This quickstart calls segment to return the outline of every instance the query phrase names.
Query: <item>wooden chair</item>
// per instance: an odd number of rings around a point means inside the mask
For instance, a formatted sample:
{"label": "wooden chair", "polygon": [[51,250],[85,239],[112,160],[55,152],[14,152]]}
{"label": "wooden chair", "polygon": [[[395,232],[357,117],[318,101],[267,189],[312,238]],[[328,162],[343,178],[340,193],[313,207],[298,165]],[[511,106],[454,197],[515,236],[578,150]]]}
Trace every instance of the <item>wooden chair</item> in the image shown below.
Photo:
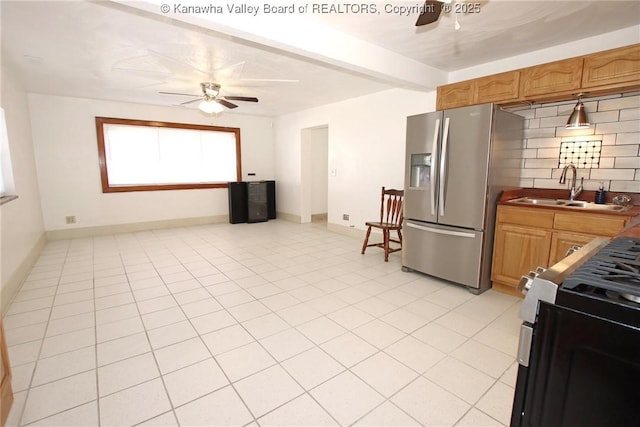
{"label": "wooden chair", "polygon": [[[392,189],[387,190],[382,186],[381,196],[380,217],[379,221],[366,222],[367,230],[361,253],[364,254],[368,246],[376,246],[384,249],[385,257],[385,262],[388,262],[389,254],[402,250],[402,233],[401,233],[403,217],[403,204],[404,190]],[[383,242],[370,244],[368,243],[372,228],[376,228],[381,230],[383,234]],[[389,236],[391,231],[397,231],[398,239],[393,239]],[[390,248],[390,242],[397,243],[401,246],[394,248]]]}

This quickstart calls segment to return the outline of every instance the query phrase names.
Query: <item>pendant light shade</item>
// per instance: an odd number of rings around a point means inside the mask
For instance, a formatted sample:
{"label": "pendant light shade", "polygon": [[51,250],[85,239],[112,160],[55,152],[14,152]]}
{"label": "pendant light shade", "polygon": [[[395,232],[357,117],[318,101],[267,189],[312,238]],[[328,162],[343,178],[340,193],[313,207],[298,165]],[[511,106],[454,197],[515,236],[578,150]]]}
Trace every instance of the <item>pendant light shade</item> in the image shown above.
{"label": "pendant light shade", "polygon": [[587,117],[586,111],[582,102],[581,103],[581,98],[582,94],[578,94],[578,102],[574,108],[566,124],[566,129],[580,129],[589,128],[590,124]]}

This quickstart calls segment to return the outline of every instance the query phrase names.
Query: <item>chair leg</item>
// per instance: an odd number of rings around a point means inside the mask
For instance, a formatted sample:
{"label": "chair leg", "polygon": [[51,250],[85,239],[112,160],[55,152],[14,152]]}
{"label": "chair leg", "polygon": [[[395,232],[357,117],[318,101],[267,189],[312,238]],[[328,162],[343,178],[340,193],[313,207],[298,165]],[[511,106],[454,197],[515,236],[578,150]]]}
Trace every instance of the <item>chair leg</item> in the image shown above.
{"label": "chair leg", "polygon": [[400,244],[400,247],[402,247],[402,234],[400,229],[398,229],[397,232]]}
{"label": "chair leg", "polygon": [[366,250],[371,231],[371,226],[369,226],[367,230],[364,242],[362,248],[361,254],[364,254]]}
{"label": "chair leg", "polygon": [[385,252],[385,262],[388,262],[389,254],[389,242],[390,234],[389,230],[383,230],[384,254]]}

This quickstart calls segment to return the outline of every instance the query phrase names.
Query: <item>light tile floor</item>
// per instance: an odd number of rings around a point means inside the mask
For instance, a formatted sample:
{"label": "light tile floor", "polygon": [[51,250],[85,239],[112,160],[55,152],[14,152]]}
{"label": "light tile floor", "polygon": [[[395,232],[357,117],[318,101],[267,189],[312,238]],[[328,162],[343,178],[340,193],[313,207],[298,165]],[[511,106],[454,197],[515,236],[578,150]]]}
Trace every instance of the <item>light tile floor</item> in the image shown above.
{"label": "light tile floor", "polygon": [[464,289],[417,273],[402,272],[399,252],[385,264],[381,250],[371,247],[364,256],[360,254],[360,240],[327,231],[318,224],[300,225],[278,220],[255,224],[221,224],[49,242],[5,316],[15,398],[8,425],[59,426],[174,426],[348,426],[501,426],[508,425],[516,373],[515,355],[520,321],[516,318],[519,299],[490,291],[476,297]]}

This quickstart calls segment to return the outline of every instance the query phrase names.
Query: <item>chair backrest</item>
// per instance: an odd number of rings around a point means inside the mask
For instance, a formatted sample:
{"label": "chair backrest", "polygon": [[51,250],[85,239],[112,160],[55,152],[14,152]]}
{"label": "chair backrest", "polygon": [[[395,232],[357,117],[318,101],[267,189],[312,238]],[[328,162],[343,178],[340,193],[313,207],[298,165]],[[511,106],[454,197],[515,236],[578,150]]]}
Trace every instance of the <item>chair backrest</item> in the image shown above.
{"label": "chair backrest", "polygon": [[404,191],[395,189],[386,189],[383,185],[381,195],[380,222],[391,223],[397,225],[401,225],[403,218],[403,203]]}

